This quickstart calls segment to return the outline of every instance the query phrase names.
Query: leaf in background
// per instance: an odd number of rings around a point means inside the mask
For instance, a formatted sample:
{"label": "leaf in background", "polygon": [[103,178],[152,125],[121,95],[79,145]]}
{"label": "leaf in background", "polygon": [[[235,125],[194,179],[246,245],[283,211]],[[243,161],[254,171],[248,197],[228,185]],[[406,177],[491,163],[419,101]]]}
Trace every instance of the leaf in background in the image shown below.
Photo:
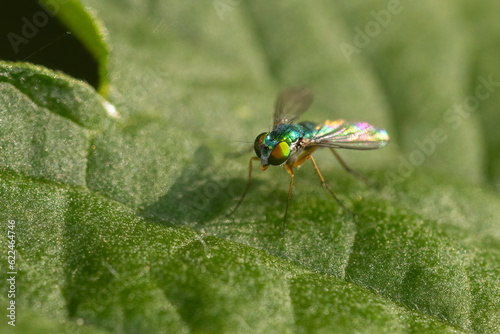
{"label": "leaf in background", "polygon": [[[97,65],[97,72],[99,81],[97,89],[101,95],[107,95],[108,91],[108,79],[109,81],[108,68],[109,42],[107,40],[107,32],[104,26],[92,9],[84,7],[80,1],[74,0],[61,2],[48,0],[42,0],[41,3],[54,13],[58,18],[81,42],[92,55]],[[79,63],[75,67],[81,66]]]}
{"label": "leaf in background", "polygon": [[6,2],[3,7],[0,16],[2,23],[0,27],[0,59],[12,61],[29,62],[47,67],[54,70],[59,70],[78,79],[84,80],[97,89],[102,95],[106,95],[109,81],[108,72],[108,61],[109,47],[106,40],[107,33],[103,25],[89,7],[85,8],[78,0],[48,0],[44,1],[28,0],[20,0],[13,2]]}

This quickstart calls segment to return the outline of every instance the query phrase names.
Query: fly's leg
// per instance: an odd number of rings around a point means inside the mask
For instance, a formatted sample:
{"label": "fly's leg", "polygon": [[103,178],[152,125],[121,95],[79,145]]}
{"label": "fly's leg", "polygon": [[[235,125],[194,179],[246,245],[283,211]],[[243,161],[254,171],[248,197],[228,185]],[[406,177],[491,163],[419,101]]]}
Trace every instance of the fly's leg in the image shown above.
{"label": "fly's leg", "polygon": [[330,149],[342,166],[346,171],[354,176],[361,181],[362,181],[371,186],[378,186],[378,184],[372,181],[361,174],[352,169],[348,166],[337,152],[332,148],[330,148]]}
{"label": "fly's leg", "polygon": [[294,177],[293,169],[292,168],[300,165],[312,156],[310,154],[318,147],[314,147],[316,148],[313,148],[308,152],[299,157],[292,165],[285,164],[286,171],[290,174],[291,178],[287,199],[283,224],[283,236],[285,236],[286,224],[287,213],[289,204],[289,201],[291,197],[293,187]]}
{"label": "fly's leg", "polygon": [[354,216],[355,214],[344,205],[343,203],[336,195],[333,191],[328,185],[324,179],[318,168],[318,167],[313,157],[311,156],[309,156],[314,166],[314,167],[318,174],[321,180],[322,184],[331,194],[337,202],[343,209],[349,213]]}
{"label": "fly's leg", "polygon": [[261,160],[257,157],[252,157],[249,162],[249,176],[247,185],[240,199],[232,211],[228,214],[225,216],[227,217],[231,216],[238,208],[240,206],[244,199],[251,185],[252,167],[252,161],[259,160]]}
{"label": "fly's leg", "polygon": [[293,168],[288,165],[285,165],[285,167],[288,173],[290,174],[291,178],[288,195],[287,198],[285,212],[283,223],[283,237],[285,236],[286,224],[287,213],[289,204],[289,201],[291,197],[293,186],[294,178],[294,174],[292,169]]}

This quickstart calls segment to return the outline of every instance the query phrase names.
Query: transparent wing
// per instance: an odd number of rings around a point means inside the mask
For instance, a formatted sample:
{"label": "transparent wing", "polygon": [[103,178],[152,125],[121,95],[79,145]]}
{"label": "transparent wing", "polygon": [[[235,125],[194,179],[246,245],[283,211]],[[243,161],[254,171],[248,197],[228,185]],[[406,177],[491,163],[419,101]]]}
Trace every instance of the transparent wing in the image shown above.
{"label": "transparent wing", "polygon": [[358,122],[350,123],[343,120],[337,120],[335,121],[327,121],[324,125],[317,128],[315,133],[309,144],[313,146],[340,148],[363,150],[378,149],[386,146],[390,140],[386,130],[377,128],[365,122]]}
{"label": "transparent wing", "polygon": [[281,124],[289,124],[294,122],[309,108],[313,101],[313,93],[308,88],[302,87],[297,87],[282,92],[278,97],[275,104],[274,121],[273,123],[274,127]]}

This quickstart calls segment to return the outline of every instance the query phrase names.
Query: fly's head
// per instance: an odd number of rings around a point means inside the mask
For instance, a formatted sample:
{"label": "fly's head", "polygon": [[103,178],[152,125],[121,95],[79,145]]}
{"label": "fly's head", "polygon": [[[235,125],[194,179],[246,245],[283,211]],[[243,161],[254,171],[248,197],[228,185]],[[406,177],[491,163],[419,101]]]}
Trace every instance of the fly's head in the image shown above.
{"label": "fly's head", "polygon": [[277,140],[270,135],[270,133],[260,133],[256,138],[254,144],[254,149],[256,154],[261,160],[261,169],[263,170],[267,169],[269,165],[273,165],[277,166],[282,164],[286,162],[290,156],[291,150],[290,145],[287,141],[281,140]]}

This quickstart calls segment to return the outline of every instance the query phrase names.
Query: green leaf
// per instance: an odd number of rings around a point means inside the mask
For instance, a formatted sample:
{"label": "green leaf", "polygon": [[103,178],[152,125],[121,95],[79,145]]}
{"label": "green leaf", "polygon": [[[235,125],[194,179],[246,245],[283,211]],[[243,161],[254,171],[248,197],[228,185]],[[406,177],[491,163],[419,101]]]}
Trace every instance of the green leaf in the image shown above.
{"label": "green leaf", "polygon": [[[122,2],[88,2],[106,23],[113,45],[107,102],[89,85],[57,72],[26,63],[0,62],[0,205],[2,272],[0,303],[5,314],[0,326],[1,333],[119,333],[260,332],[415,333],[497,333],[500,329],[500,176],[497,125],[500,71],[492,40],[500,36],[494,2],[407,2],[333,3],[325,1],[273,3],[218,0],[204,3]],[[281,89],[300,84],[310,86],[317,99],[304,118],[315,122],[338,118],[366,121],[387,129],[393,141],[384,150],[340,152],[349,165],[380,184],[372,188],[344,172],[328,150],[319,150],[314,156],[327,182],[356,216],[344,212],[321,184],[310,162],[295,171],[294,191],[290,202],[285,239],[281,233],[290,176],[279,167],[260,172],[254,164],[252,186],[240,208],[230,218],[226,217],[245,189],[253,139],[270,126],[274,98]],[[9,225],[15,234],[16,261],[15,288],[16,328],[7,323],[10,284],[8,276]],[[69,20],[82,34],[99,24],[84,20]],[[366,46],[359,45],[359,30],[371,39]],[[348,56],[340,45],[357,47],[358,51]]]}
{"label": "green leaf", "polygon": [[97,63],[99,79],[99,85],[98,90],[103,95],[107,95],[108,91],[108,65],[109,45],[107,41],[107,32],[103,24],[90,8],[85,8],[79,1],[75,0],[66,1],[62,2],[50,0],[42,0],[41,3],[54,12],[58,18],[82,43],[95,59]]}
{"label": "green leaf", "polygon": [[109,48],[106,29],[90,7],[84,7],[80,1],[76,0],[23,0],[19,1],[6,3],[0,15],[1,22],[0,33],[4,38],[0,39],[0,59],[11,61],[29,62],[63,72],[87,82],[98,90],[103,96],[107,95],[109,79],[108,70],[108,60]]}

